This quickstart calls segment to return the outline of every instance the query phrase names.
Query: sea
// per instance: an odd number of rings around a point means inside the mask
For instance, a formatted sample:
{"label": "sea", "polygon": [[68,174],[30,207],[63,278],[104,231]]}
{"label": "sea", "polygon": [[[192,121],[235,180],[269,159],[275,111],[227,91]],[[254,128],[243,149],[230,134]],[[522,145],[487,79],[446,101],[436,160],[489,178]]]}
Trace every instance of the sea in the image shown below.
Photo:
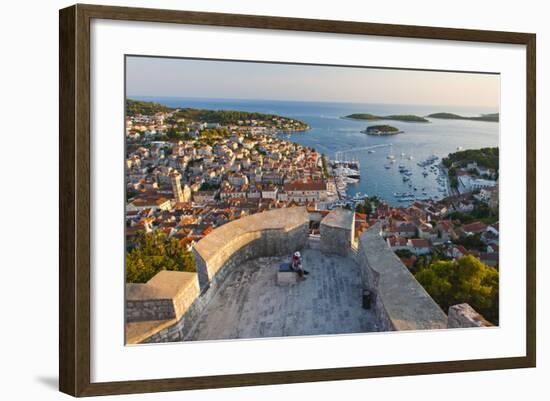
{"label": "sea", "polygon": [[[439,159],[435,164],[450,153],[463,149],[477,149],[485,147],[497,147],[499,143],[499,123],[478,121],[429,119],[429,123],[390,121],[360,121],[341,118],[352,113],[368,113],[378,115],[410,114],[424,116],[439,112],[449,112],[465,116],[475,116],[499,111],[492,108],[477,107],[473,108],[431,105],[374,104],[362,103],[225,99],[170,97],[131,97],[136,100],[153,101],[172,107],[186,107],[218,110],[223,109],[276,114],[304,121],[312,128],[308,131],[281,135],[283,139],[311,147],[333,159],[359,160],[361,177],[358,183],[348,185],[348,197],[357,194],[380,197],[393,206],[406,206],[410,202],[401,202],[396,194],[412,193],[418,198],[441,198],[447,195],[437,177],[441,174],[439,169],[427,169],[428,175],[423,175],[424,169],[416,164],[435,154]],[[402,130],[402,134],[387,136],[371,136],[361,132],[369,125],[387,124]],[[399,170],[400,164],[411,171],[410,180],[405,182]],[[389,155],[395,157],[395,163],[390,163]]]}

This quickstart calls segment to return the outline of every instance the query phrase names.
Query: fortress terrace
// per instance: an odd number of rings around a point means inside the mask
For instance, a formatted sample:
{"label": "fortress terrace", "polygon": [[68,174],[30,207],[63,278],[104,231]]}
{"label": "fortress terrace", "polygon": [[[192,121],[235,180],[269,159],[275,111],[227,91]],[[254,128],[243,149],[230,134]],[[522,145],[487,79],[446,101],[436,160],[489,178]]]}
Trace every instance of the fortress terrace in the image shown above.
{"label": "fortress terrace", "polygon": [[[371,332],[378,331],[440,329],[451,327],[478,327],[489,324],[466,304],[450,307],[449,317],[439,307],[390,249],[380,235],[380,227],[376,224],[361,235],[357,244],[354,240],[354,214],[346,209],[334,210],[321,221],[320,236],[309,236],[309,214],[304,206],[269,211],[242,218],[219,227],[199,242],[194,249],[197,273],[163,271],[144,284],[127,284],[126,313],[126,340],[128,344],[159,342],[190,341]],[[280,265],[290,261],[290,256],[297,250],[302,251],[304,268],[310,272],[305,280],[278,281]]]}

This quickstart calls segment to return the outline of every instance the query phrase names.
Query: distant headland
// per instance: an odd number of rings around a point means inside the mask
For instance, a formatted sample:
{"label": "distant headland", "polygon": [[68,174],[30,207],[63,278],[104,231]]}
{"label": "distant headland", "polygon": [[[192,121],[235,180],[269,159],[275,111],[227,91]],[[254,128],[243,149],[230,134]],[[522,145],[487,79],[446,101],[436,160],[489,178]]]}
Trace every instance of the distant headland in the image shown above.
{"label": "distant headland", "polygon": [[456,114],[445,112],[436,113],[426,116],[430,118],[441,119],[464,120],[482,121],[493,122],[499,122],[499,113],[483,114],[479,116],[469,117],[461,116]]}
{"label": "distant headland", "polygon": [[407,122],[430,123],[426,118],[414,115],[396,115],[380,116],[368,113],[355,113],[343,117],[347,119],[376,121],[377,120],[390,120]]}
{"label": "distant headland", "polygon": [[169,107],[160,103],[135,100],[128,98],[126,100],[126,113],[129,115],[154,115],[157,113],[171,113],[171,118],[175,121],[200,121],[207,124],[228,126],[232,125],[257,127],[261,126],[271,130],[282,132],[303,132],[312,128],[306,123],[296,119],[275,114],[222,109],[218,110],[208,109]]}
{"label": "distant headland", "polygon": [[404,132],[395,127],[388,125],[373,125],[375,126],[370,126],[365,129],[365,130],[360,132],[370,135],[382,136],[389,135],[393,135],[402,133]]}

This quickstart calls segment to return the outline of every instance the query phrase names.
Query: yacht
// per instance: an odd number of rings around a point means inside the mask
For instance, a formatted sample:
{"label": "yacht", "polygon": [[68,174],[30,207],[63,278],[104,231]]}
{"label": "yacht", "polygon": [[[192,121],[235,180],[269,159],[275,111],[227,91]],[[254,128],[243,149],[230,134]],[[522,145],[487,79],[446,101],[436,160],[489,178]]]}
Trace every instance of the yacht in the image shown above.
{"label": "yacht", "polygon": [[399,199],[398,198],[398,202],[405,202],[414,201],[417,199],[413,196],[409,196],[411,197],[403,197]]}
{"label": "yacht", "polygon": [[349,184],[354,184],[359,182],[359,179],[357,179],[349,177],[344,177],[343,180],[344,183]]}

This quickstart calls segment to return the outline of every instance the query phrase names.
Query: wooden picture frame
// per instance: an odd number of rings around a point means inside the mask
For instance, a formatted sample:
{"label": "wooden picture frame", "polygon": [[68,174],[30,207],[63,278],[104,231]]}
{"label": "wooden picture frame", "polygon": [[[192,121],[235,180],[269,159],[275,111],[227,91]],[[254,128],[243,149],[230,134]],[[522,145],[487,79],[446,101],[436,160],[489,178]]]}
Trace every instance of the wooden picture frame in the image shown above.
{"label": "wooden picture frame", "polygon": [[[59,387],[62,392],[75,396],[87,396],[243,386],[354,379],[457,372],[536,367],[536,281],[535,264],[536,230],[536,184],[535,137],[536,111],[535,60],[536,39],[535,34],[337,21],[149,9],[86,5],[79,4],[60,10],[59,21],[60,34],[59,107],[60,136],[59,193],[59,258],[59,319]],[[526,356],[519,357],[355,367],[196,377],[92,383],[90,379],[91,345],[90,320],[90,142],[90,21],[95,18],[102,19],[216,26],[366,35],[525,45],[526,49],[527,92],[526,97],[527,167],[526,288]]]}

